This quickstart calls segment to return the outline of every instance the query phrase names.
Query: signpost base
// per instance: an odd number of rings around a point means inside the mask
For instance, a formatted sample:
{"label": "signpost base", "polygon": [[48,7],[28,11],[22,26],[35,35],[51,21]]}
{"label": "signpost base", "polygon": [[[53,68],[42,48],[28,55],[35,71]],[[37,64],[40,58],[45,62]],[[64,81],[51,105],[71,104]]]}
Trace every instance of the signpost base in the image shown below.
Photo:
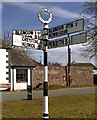
{"label": "signpost base", "polygon": [[28,100],[32,100],[32,85],[28,85],[27,90],[28,94],[27,98],[28,96]]}

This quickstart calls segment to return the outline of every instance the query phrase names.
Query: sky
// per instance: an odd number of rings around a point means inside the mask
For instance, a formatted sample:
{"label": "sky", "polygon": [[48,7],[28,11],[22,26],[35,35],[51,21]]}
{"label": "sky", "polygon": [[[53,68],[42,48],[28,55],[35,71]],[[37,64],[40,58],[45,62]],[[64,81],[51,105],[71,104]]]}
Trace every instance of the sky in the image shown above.
{"label": "sky", "polygon": [[38,13],[41,8],[47,8],[51,10],[53,14],[53,20],[49,25],[49,27],[53,27],[59,25],[73,21],[79,18],[80,18],[80,14],[83,8],[83,4],[85,3],[64,2],[62,3],[50,2],[52,3],[48,2],[42,3],[43,2],[38,3],[40,2],[34,3],[36,2],[31,3],[31,2],[26,3],[22,2],[4,2],[2,5],[2,18],[3,22],[2,26],[3,33],[6,32],[6,33],[9,32],[11,33],[13,29],[25,29],[30,30],[43,29],[43,24],[39,21],[38,17]]}
{"label": "sky", "polygon": [[[49,28],[50,28],[67,23],[74,21],[83,17],[80,14],[84,8],[85,1],[83,0],[79,1],[81,2],[72,1],[66,2],[68,1],[58,2],[49,2],[45,0],[42,2],[31,2],[31,0],[26,0],[26,2],[22,0],[14,0],[13,2],[10,0],[2,0],[2,1],[0,4],[0,15],[2,18],[0,24],[0,31],[2,31],[2,34],[8,34],[9,32],[10,36],[12,34],[12,30],[18,30],[16,29],[25,30],[42,30],[43,28],[43,24],[39,21],[38,14],[39,10],[43,8],[47,8],[50,9],[53,14],[53,19],[51,23],[49,24]],[[49,50],[48,55],[49,56],[48,59],[50,62],[59,62],[63,64],[67,64],[67,47],[61,47],[63,48],[58,48]],[[90,61],[89,58],[84,58],[81,54],[82,51],[81,51],[84,47],[82,44],[80,45],[75,45],[71,46],[72,50],[72,61],[81,62],[95,62],[93,61],[94,60]],[[43,52],[38,50],[30,50],[32,49],[26,51],[32,57],[38,61],[43,61]]]}

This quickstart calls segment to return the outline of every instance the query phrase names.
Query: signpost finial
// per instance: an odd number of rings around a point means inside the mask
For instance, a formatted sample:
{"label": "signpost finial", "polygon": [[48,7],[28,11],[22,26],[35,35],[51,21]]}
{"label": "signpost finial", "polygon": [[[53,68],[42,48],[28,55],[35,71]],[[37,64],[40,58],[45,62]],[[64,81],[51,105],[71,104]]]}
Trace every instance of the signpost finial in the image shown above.
{"label": "signpost finial", "polygon": [[[51,22],[53,17],[52,13],[49,9],[45,8],[41,8],[43,9],[39,10],[39,14],[38,15],[39,19],[42,23],[47,24]],[[49,18],[47,20],[43,19],[43,15],[42,17],[43,12],[48,13],[49,14]]]}

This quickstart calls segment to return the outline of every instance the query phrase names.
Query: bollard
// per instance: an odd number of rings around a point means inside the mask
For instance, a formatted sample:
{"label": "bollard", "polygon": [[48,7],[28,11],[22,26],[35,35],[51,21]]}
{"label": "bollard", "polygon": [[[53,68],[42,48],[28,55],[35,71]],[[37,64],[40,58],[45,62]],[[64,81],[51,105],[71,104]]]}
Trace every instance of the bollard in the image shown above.
{"label": "bollard", "polygon": [[32,100],[32,85],[28,85],[27,90],[28,94],[27,92],[28,96],[26,97],[29,99],[27,100]]}

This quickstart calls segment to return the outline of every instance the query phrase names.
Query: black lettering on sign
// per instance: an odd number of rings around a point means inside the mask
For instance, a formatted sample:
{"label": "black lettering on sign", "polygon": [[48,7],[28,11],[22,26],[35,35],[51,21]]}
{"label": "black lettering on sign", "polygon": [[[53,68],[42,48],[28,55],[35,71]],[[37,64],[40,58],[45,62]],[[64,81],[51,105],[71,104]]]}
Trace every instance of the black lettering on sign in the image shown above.
{"label": "black lettering on sign", "polygon": [[53,47],[53,43],[51,42],[49,42],[49,44],[48,48],[52,48]]}
{"label": "black lettering on sign", "polygon": [[[67,34],[68,32],[68,30],[66,29],[64,30],[58,31],[50,33],[48,36],[49,38],[53,38],[62,36]],[[63,29],[63,26],[59,26],[62,27]]]}
{"label": "black lettering on sign", "polygon": [[24,43],[23,41],[22,46],[26,47],[27,46],[25,41]]}
{"label": "black lettering on sign", "polygon": [[65,40],[65,45],[69,44],[68,43],[67,38],[63,39]]}
{"label": "black lettering on sign", "polygon": [[75,25],[76,27],[78,24],[76,20]]}
{"label": "black lettering on sign", "polygon": [[30,44],[31,49],[32,48],[35,48],[35,44]]}
{"label": "black lettering on sign", "polygon": [[67,24],[66,27],[66,28],[70,28],[73,27],[73,23],[69,23],[71,24]]}
{"label": "black lettering on sign", "polygon": [[64,45],[64,39],[61,40],[61,45]]}
{"label": "black lettering on sign", "polygon": [[59,40],[58,42],[58,46],[61,46],[61,42],[63,41]]}

